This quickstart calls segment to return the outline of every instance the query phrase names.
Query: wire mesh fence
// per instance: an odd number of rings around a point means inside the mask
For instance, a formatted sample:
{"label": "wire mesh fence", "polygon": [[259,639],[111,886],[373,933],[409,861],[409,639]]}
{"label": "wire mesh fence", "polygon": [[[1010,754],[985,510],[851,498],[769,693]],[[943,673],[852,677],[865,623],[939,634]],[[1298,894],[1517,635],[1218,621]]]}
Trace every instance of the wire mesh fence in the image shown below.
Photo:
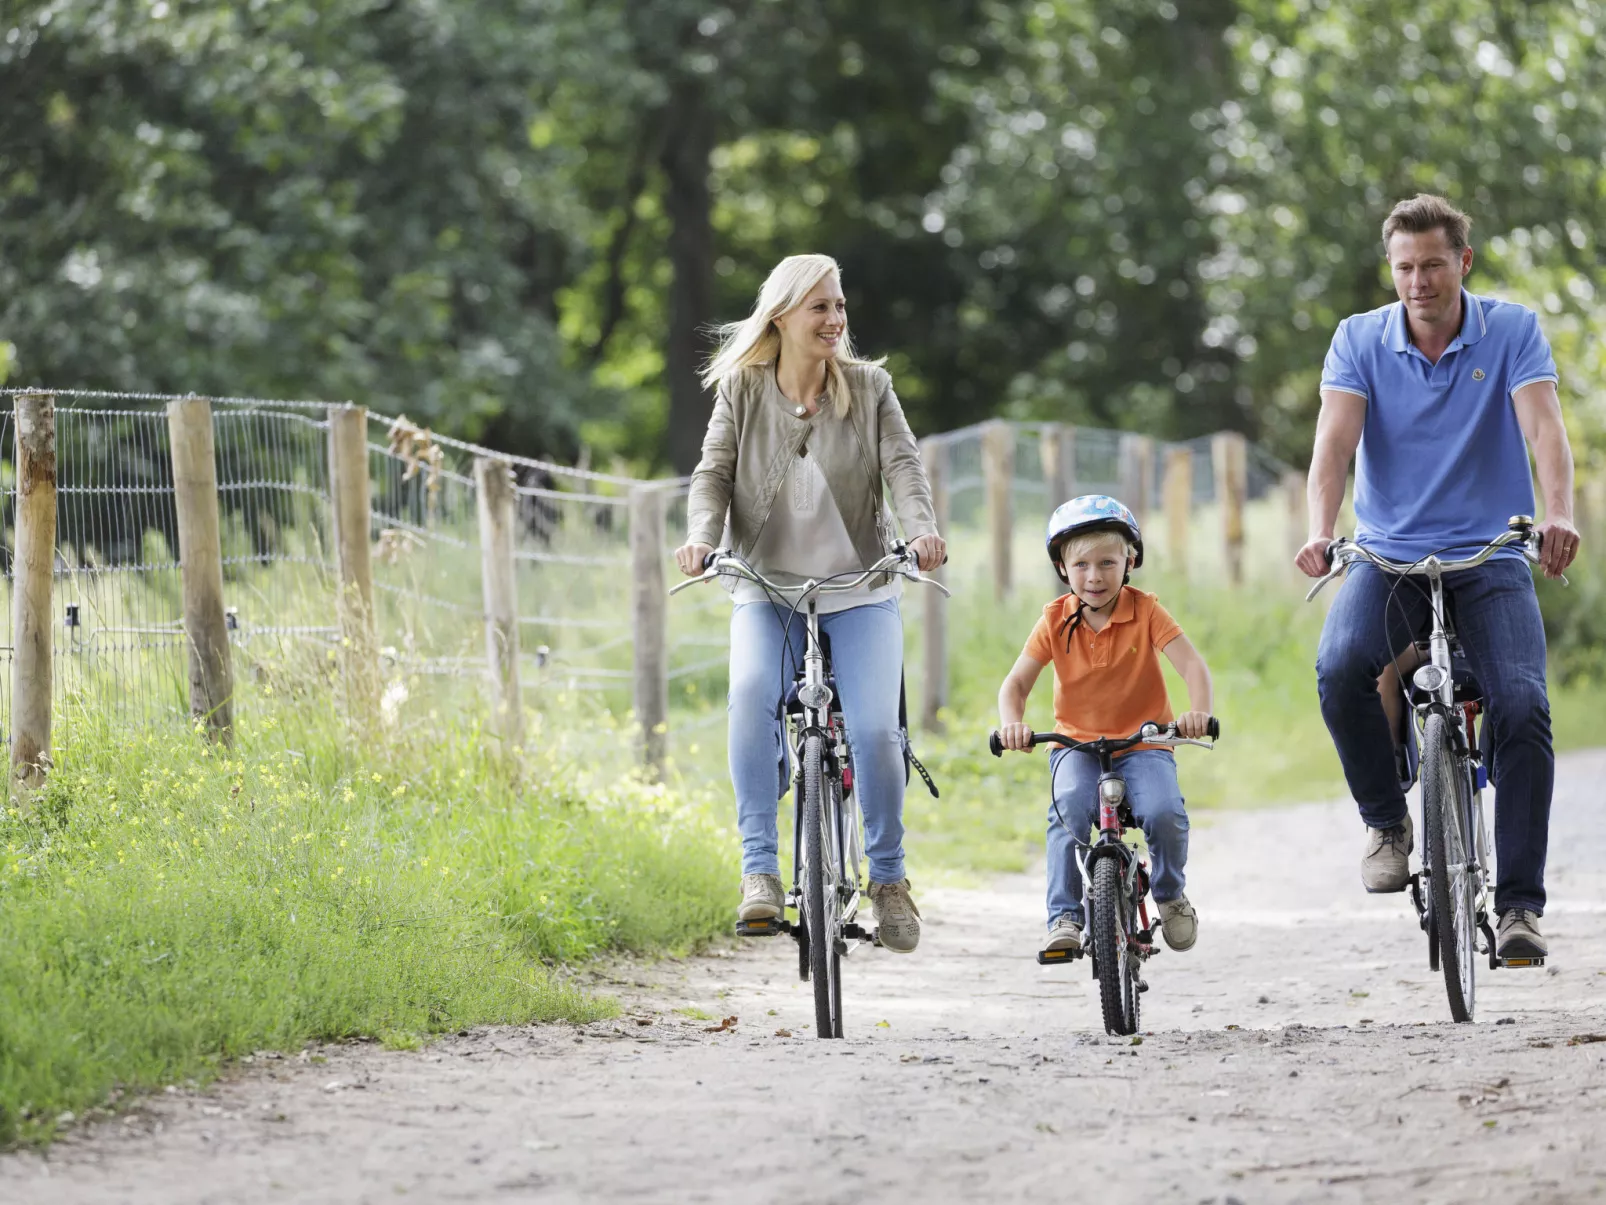
{"label": "wire mesh fence", "polygon": [[[635,584],[644,569],[630,538],[633,492],[661,490],[666,538],[655,548],[665,586],[674,579],[671,551],[686,531],[686,482],[651,482],[503,454],[433,434],[401,418],[368,414],[366,440],[375,631],[385,716],[485,703],[489,675],[483,571],[486,544],[475,462],[488,459],[513,480],[513,552],[521,698],[530,714],[567,713],[590,705],[623,717],[641,695],[639,645],[644,637]],[[66,732],[85,709],[124,725],[183,722],[190,716],[183,585],[170,434],[163,396],[56,391],[57,505],[53,662],[56,722]],[[337,563],[330,409],[320,403],[214,398],[211,407],[227,629],[239,710],[264,690],[303,691],[316,706],[339,701],[341,566]],[[1187,571],[1218,574],[1222,556],[1222,443],[1211,438],[1172,446],[1117,432],[1037,423],[991,424],[931,437],[945,456],[941,479],[954,554],[949,580],[957,589],[996,587],[991,534],[1006,529],[1016,567],[1040,560],[1042,522],[1064,492],[1115,492],[1135,506],[1162,563],[1173,545],[1187,548]],[[659,616],[671,731],[683,737],[723,726],[730,602],[711,588],[681,596]],[[1245,544],[1269,538],[1279,551],[1287,544],[1289,469],[1248,445],[1241,468]],[[10,405],[0,409],[0,480],[5,486],[6,569],[0,666],[10,680],[15,511],[14,421]],[[0,724],[10,740],[10,689],[0,688]],[[1194,545],[1182,545],[1169,529],[1184,515]]]}

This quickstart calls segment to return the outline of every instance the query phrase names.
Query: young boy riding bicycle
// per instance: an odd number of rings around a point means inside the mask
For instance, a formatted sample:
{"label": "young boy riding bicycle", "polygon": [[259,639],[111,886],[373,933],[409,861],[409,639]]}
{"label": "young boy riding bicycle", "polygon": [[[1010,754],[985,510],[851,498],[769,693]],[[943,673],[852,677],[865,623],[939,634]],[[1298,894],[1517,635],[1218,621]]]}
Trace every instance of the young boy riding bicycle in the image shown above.
{"label": "young boy riding bicycle", "polygon": [[[1206,662],[1154,596],[1129,586],[1130,572],[1143,564],[1143,543],[1136,517],[1115,498],[1090,494],[1064,503],[1049,520],[1046,541],[1049,558],[1070,592],[1047,605],[999,692],[1000,738],[1005,748],[1030,752],[1032,731],[1023,721],[1026,701],[1044,667],[1053,664],[1055,730],[1076,740],[1129,736],[1149,720],[1168,724],[1173,718],[1157,653],[1163,652],[1187,685],[1190,709],[1175,719],[1179,736],[1202,739],[1207,733],[1212,707],[1212,683]],[[1196,941],[1198,916],[1183,892],[1189,828],[1171,751],[1143,745],[1118,756],[1133,814],[1143,829],[1153,861],[1152,889],[1167,946],[1180,952]],[[1073,853],[1076,841],[1086,842],[1098,807],[1098,763],[1090,754],[1057,748],[1049,755],[1054,806],[1047,829],[1048,929],[1044,951],[1080,948],[1083,928],[1081,873]]]}

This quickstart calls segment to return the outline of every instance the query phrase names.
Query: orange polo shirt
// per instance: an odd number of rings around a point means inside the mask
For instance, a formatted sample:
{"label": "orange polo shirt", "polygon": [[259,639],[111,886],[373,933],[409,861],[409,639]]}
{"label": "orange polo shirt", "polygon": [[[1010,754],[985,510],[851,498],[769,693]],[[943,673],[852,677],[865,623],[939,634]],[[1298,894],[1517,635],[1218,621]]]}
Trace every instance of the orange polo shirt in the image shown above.
{"label": "orange polo shirt", "polygon": [[1025,655],[1053,668],[1055,730],[1078,741],[1131,736],[1148,720],[1166,723],[1174,720],[1159,659],[1159,651],[1183,631],[1153,595],[1125,585],[1103,630],[1095,633],[1084,618],[1067,639],[1063,628],[1079,603],[1072,593],[1046,605],[1024,648]]}

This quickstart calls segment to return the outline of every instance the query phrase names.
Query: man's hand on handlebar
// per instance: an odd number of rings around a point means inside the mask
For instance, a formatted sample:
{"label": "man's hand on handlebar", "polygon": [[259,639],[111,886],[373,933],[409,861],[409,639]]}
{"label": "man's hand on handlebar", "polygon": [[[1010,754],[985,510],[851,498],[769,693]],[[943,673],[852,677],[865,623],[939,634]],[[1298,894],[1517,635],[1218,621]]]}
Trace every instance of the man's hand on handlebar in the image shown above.
{"label": "man's hand on handlebar", "polygon": [[1306,576],[1313,578],[1323,578],[1332,568],[1327,552],[1334,541],[1332,537],[1320,537],[1308,541],[1296,555],[1295,564]]}
{"label": "man's hand on handlebar", "polygon": [[705,561],[715,550],[713,546],[701,543],[687,543],[676,550],[675,557],[677,566],[682,573],[690,578],[703,575]]}
{"label": "man's hand on handlebar", "polygon": [[1016,722],[1003,725],[997,731],[1004,749],[1026,752],[1033,752],[1035,748],[1032,741],[1034,733],[1030,725],[1023,722]]}
{"label": "man's hand on handlebar", "polygon": [[1205,739],[1209,734],[1212,716],[1209,712],[1199,711],[1187,711],[1178,716],[1175,722],[1178,735],[1190,739]]}
{"label": "man's hand on handlebar", "polygon": [[932,533],[918,537],[909,543],[909,548],[915,555],[918,567],[923,572],[928,572],[941,566],[946,559],[946,543],[939,534]]}
{"label": "man's hand on handlebar", "polygon": [[1547,519],[1535,528],[1541,538],[1538,563],[1545,577],[1552,579],[1560,578],[1576,557],[1580,546],[1579,532],[1572,522],[1562,519]]}

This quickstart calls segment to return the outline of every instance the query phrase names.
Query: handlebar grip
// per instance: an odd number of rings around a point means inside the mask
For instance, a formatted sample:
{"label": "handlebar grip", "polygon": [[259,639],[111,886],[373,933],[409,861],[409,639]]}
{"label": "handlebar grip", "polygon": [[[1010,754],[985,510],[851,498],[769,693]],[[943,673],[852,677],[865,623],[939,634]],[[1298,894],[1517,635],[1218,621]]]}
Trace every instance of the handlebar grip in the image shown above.
{"label": "handlebar grip", "polygon": [[1212,716],[1209,720],[1207,728],[1207,734],[1211,740],[1216,740],[1220,738],[1220,723],[1218,718]]}
{"label": "handlebar grip", "polygon": [[719,554],[717,550],[707,553],[701,563],[701,568],[705,571],[711,567]]}
{"label": "handlebar grip", "polygon": [[1326,563],[1331,566],[1334,560],[1334,549],[1337,541],[1330,541],[1324,550],[1323,556]]}
{"label": "handlebar grip", "polygon": [[996,730],[990,734],[989,741],[989,748],[993,756],[997,757],[1001,757],[1004,750],[1000,735]]}

